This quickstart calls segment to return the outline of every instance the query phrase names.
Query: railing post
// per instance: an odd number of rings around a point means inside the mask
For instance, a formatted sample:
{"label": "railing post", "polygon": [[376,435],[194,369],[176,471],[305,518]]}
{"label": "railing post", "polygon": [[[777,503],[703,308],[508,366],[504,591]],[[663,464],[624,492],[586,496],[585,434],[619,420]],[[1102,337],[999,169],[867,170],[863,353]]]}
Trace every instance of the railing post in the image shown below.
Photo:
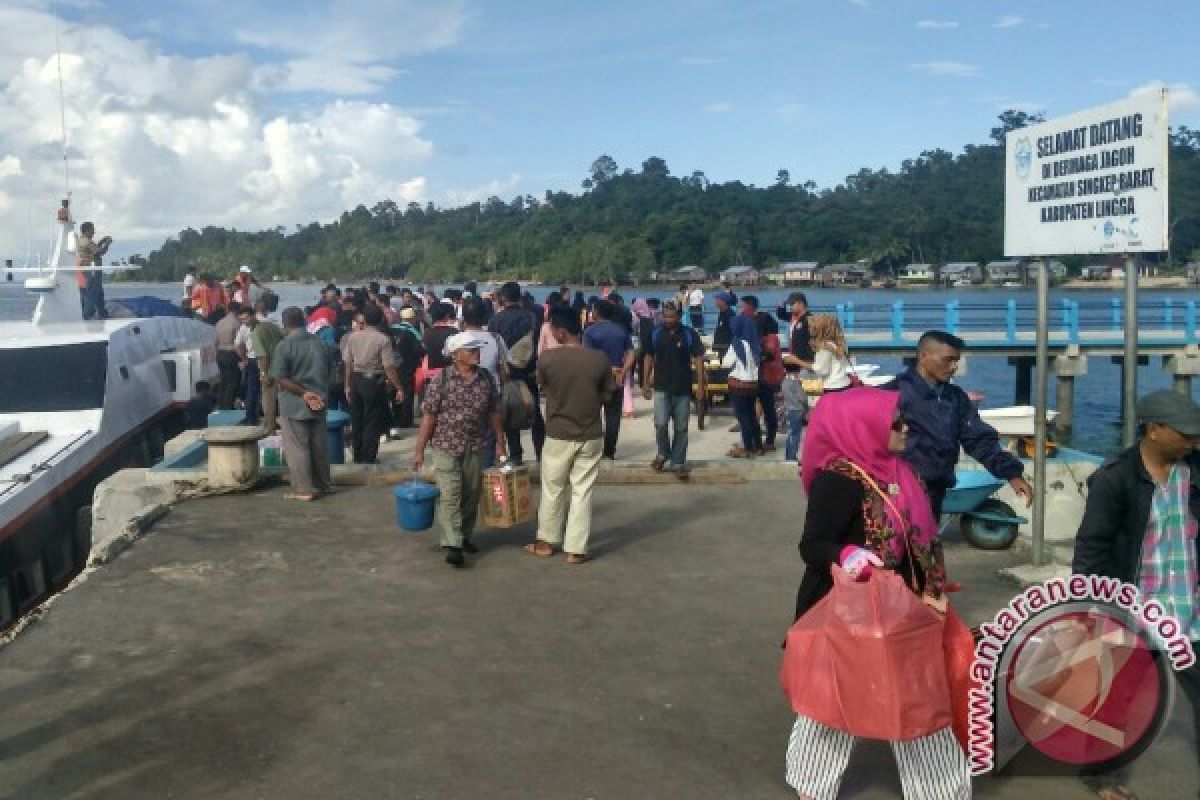
{"label": "railing post", "polygon": [[1007,302],[1006,315],[1006,333],[1007,341],[1011,343],[1016,341],[1017,311],[1016,301],[1010,298]]}
{"label": "railing post", "polygon": [[854,303],[851,301],[845,304],[846,308],[846,318],[844,328],[844,333],[853,333],[855,328],[855,312]]}
{"label": "railing post", "polygon": [[1196,343],[1197,311],[1197,305],[1195,300],[1190,300],[1186,302],[1185,321],[1185,335],[1186,343],[1191,344]]}
{"label": "railing post", "polygon": [[837,303],[835,306],[835,314],[839,325],[844,331],[846,327],[845,318],[845,306],[841,303]]}
{"label": "railing post", "polygon": [[1075,301],[1071,301],[1068,328],[1069,343],[1074,344],[1079,344],[1080,324],[1079,302]]}
{"label": "railing post", "polygon": [[892,329],[892,334],[894,342],[900,342],[903,340],[904,326],[904,305],[903,301],[895,301],[892,305],[892,313],[891,317]]}
{"label": "railing post", "polygon": [[1112,312],[1112,330],[1122,330],[1122,317],[1121,298],[1112,298],[1111,302]]}
{"label": "railing post", "polygon": [[1163,300],[1164,307],[1163,316],[1165,329],[1169,331],[1173,329],[1173,299],[1168,297]]}
{"label": "railing post", "polygon": [[1061,303],[1061,310],[1062,322],[1064,330],[1068,330],[1070,323],[1070,318],[1071,300],[1067,298],[1062,298]]}
{"label": "railing post", "polygon": [[953,301],[949,301],[944,304],[944,327],[947,332],[951,333],[955,333],[954,319],[953,314]]}

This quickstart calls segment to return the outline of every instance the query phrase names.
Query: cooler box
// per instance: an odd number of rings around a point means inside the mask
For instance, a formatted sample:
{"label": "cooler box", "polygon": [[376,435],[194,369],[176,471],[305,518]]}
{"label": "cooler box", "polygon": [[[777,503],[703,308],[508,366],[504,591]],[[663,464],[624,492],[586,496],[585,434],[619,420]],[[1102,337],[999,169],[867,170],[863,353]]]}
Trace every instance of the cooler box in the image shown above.
{"label": "cooler box", "polygon": [[536,510],[533,504],[532,488],[528,468],[505,466],[491,468],[483,471],[482,495],[480,502],[480,515],[482,524],[492,528],[508,528],[528,521],[534,518]]}

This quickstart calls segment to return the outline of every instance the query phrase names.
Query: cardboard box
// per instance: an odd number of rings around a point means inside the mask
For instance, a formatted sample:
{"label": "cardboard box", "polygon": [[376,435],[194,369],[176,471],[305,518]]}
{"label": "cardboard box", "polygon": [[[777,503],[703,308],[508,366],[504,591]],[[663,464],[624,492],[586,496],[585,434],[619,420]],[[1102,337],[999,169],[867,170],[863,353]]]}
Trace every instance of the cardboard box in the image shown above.
{"label": "cardboard box", "polygon": [[483,471],[482,495],[480,502],[481,521],[484,526],[495,528],[508,528],[528,521],[534,518],[536,510],[533,503],[532,488],[528,469],[524,467],[495,467]]}

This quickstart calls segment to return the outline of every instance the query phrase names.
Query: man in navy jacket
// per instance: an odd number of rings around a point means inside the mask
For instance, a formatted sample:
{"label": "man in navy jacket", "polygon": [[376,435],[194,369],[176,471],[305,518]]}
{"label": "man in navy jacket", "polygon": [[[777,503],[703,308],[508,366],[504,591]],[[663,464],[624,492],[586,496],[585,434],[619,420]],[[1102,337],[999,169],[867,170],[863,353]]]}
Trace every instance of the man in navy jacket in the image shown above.
{"label": "man in navy jacket", "polygon": [[950,382],[958,367],[965,344],[962,339],[942,331],[928,331],[918,340],[917,363],[886,386],[901,393],[899,409],[908,426],[908,439],[904,457],[925,482],[935,518],[939,517],[945,492],[953,486],[960,447],[997,478],[1007,481],[1029,506],[1032,502],[1032,488],[1023,476],[1023,466],[1020,460],[1002,448],[996,430],[983,421],[964,391]]}

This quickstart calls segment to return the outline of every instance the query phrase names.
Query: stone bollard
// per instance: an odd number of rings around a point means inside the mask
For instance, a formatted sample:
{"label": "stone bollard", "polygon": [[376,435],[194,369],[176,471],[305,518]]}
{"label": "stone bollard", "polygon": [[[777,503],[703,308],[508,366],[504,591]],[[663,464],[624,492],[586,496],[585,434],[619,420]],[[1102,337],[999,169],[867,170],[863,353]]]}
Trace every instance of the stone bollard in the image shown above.
{"label": "stone bollard", "polygon": [[255,484],[258,475],[259,459],[258,441],[267,435],[266,429],[258,426],[231,426],[205,429],[203,437],[208,449],[208,486],[213,489],[238,488],[249,488]]}

